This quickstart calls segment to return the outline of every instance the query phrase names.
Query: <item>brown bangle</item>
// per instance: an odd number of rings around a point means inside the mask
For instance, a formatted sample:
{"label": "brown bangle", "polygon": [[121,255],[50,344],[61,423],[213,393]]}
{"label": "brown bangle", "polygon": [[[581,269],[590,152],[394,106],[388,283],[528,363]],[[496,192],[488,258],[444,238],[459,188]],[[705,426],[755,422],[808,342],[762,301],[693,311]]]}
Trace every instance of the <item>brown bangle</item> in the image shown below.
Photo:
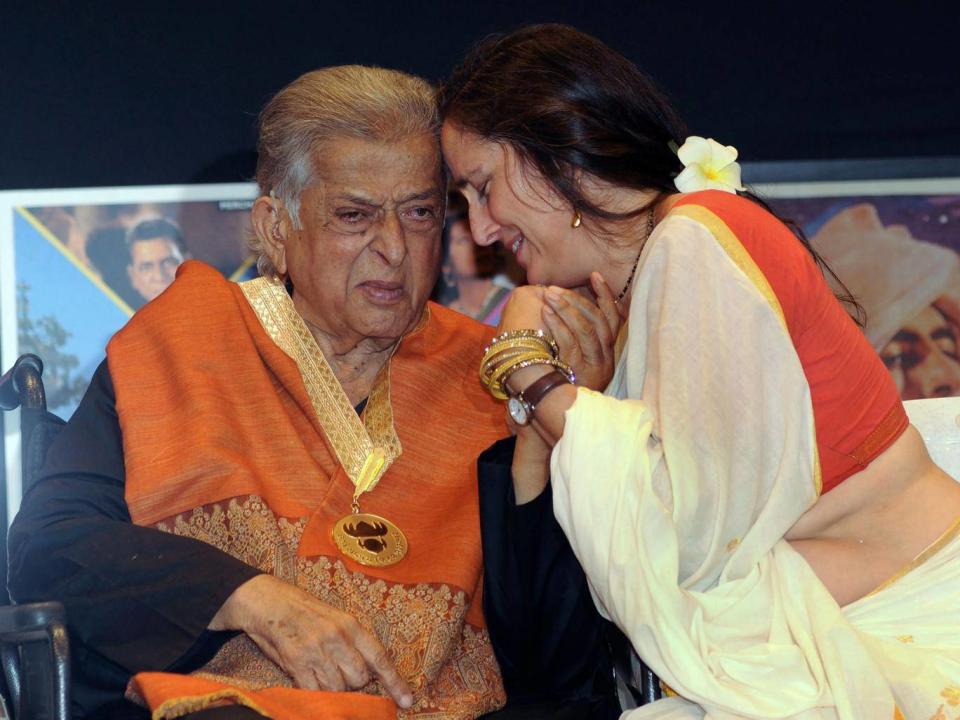
{"label": "brown bangle", "polygon": [[559,386],[566,384],[571,384],[568,376],[557,370],[555,370],[539,378],[519,393],[520,399],[530,407],[530,412],[533,413],[536,408],[547,394]]}

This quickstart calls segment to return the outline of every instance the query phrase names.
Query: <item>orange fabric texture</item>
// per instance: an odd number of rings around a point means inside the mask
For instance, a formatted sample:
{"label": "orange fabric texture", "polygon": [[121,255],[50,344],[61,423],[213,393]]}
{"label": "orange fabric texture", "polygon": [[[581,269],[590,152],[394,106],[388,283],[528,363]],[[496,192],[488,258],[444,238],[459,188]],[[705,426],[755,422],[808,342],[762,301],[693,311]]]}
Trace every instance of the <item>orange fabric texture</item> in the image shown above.
{"label": "orange fabric texture", "polygon": [[267,717],[291,720],[396,720],[396,706],[389,699],[357,693],[342,693],[307,691],[293,688],[268,688],[260,691],[242,690],[220,683],[202,678],[177,676],[163,673],[143,673],[137,676],[137,687],[153,709],[153,720],[166,720],[208,708],[231,704],[246,706]]}
{"label": "orange fabric texture", "polygon": [[833,294],[811,255],[787,227],[755,203],[723,191],[704,191],[683,196],[676,205],[699,205],[721,219],[737,237],[766,278],[780,302],[792,340],[810,387],[824,492],[829,491],[851,475],[863,469],[898,438],[908,425],[907,417],[893,381],[876,352]]}
{"label": "orange fabric texture", "polygon": [[[401,528],[410,543],[407,556],[396,565],[380,568],[362,566],[340,554],[330,536],[334,523],[349,512],[354,488],[329,447],[296,364],[271,341],[239,288],[199,262],[187,262],[166,294],[142,309],[108,345],[108,360],[115,387],[127,474],[126,497],[133,521],[207,541],[259,568],[294,583],[355,616],[384,642],[399,670],[415,689],[416,704],[408,716],[438,711],[438,717],[471,717],[501,706],[505,697],[483,621],[480,597],[482,567],[475,458],[505,431],[502,407],[482,391],[475,366],[493,330],[431,303],[428,322],[401,342],[390,364],[392,408],[403,451],[374,490],[361,498],[362,511],[385,516]],[[242,635],[204,668],[209,677],[228,680],[234,676],[253,687],[288,684],[289,680]],[[375,682],[365,692],[383,692]]]}

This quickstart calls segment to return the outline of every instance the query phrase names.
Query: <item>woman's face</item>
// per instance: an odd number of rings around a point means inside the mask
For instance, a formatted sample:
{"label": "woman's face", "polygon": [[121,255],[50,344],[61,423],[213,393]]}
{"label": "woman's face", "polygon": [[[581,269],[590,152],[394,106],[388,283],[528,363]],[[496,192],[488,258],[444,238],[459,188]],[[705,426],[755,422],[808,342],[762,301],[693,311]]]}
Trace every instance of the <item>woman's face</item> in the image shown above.
{"label": "woman's face", "polygon": [[448,122],[443,125],[441,138],[444,156],[455,186],[465,197],[469,206],[469,217],[474,241],[483,247],[500,241],[515,256],[519,265],[525,269],[529,283],[576,287],[586,284],[592,270],[603,270],[603,258],[583,228],[571,228],[573,210],[532,168],[525,168],[513,148],[485,140]]}

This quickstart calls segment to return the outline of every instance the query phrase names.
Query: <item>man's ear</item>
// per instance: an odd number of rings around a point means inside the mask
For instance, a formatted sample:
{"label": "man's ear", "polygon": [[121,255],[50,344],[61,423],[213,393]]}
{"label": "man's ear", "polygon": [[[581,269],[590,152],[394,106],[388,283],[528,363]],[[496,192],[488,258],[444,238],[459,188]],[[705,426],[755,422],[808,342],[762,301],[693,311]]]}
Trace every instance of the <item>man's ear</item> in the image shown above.
{"label": "man's ear", "polygon": [[287,270],[285,252],[285,247],[289,234],[289,227],[288,216],[284,209],[280,200],[270,196],[260,196],[255,200],[251,210],[251,219],[254,231],[258,238],[264,251],[280,275],[285,275]]}

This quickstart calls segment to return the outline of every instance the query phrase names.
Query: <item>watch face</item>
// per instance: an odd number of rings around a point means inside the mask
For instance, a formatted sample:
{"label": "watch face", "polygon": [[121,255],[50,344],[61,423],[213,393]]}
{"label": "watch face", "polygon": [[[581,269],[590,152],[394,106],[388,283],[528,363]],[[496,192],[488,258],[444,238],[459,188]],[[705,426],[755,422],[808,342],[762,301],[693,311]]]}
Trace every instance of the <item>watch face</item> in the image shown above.
{"label": "watch face", "polygon": [[509,397],[507,404],[507,409],[514,421],[519,425],[528,425],[530,418],[526,404],[516,397]]}

